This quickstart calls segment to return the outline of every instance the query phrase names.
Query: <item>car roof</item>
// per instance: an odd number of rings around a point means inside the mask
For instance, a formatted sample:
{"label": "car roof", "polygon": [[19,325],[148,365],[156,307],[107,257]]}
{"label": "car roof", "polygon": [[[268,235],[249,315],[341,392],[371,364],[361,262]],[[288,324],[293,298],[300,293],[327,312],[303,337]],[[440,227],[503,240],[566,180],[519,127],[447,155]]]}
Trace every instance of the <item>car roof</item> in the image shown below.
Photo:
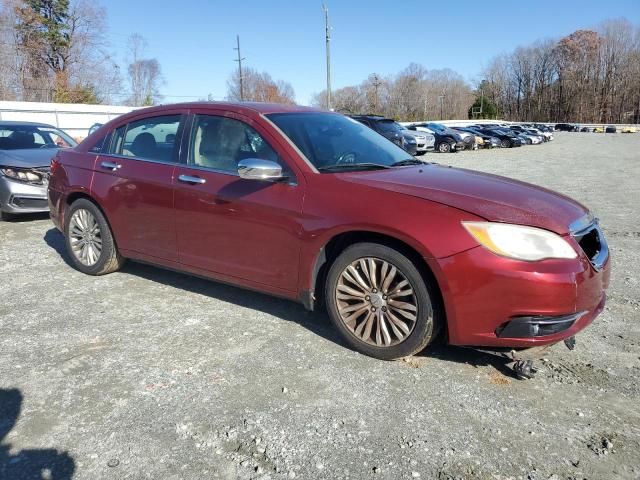
{"label": "car roof", "polygon": [[297,105],[289,105],[274,103],[252,102],[230,102],[208,101],[190,102],[167,104],[163,104],[142,109],[137,109],[132,112],[137,114],[172,109],[204,108],[208,107],[221,108],[228,108],[237,112],[248,111],[264,114],[277,113],[306,112],[328,112],[325,110],[316,108]]}
{"label": "car roof", "polygon": [[52,125],[36,122],[15,121],[5,120],[0,120],[0,127],[5,126],[27,126],[40,127],[55,128],[59,128]]}

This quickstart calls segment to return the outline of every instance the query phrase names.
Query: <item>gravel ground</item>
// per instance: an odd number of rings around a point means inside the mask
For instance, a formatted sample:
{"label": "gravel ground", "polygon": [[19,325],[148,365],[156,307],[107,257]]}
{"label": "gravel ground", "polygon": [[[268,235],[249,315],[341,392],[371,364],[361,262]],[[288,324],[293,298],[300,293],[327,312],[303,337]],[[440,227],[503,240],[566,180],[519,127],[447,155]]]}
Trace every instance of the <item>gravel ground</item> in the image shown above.
{"label": "gravel ground", "polygon": [[559,133],[555,141],[540,146],[449,154],[428,154],[430,160],[507,175],[561,191],[589,205],[600,218],[615,258],[608,307],[592,326],[579,336],[576,351],[557,346],[548,353],[535,380],[519,381],[511,377],[502,360],[470,349],[435,347],[407,361],[383,362],[362,356],[344,347],[322,314],[310,314],[297,304],[130,262],[122,272],[98,278],[85,276],[67,266],[62,237],[44,215],[0,224],[0,478],[20,478],[47,469],[44,478],[117,479],[289,478],[564,479],[640,478],[640,226],[640,135]]}

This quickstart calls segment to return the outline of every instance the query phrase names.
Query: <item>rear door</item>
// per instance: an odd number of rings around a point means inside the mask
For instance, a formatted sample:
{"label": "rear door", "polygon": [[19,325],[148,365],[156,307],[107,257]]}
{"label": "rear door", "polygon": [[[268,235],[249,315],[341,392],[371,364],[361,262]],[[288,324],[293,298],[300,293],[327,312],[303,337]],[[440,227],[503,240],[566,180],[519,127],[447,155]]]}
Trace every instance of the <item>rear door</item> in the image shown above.
{"label": "rear door", "polygon": [[[271,291],[294,292],[297,287],[302,205],[304,190],[303,176],[295,172],[277,150],[277,140],[259,124],[244,116],[228,112],[212,113],[208,110],[194,112],[190,135],[185,134],[186,165],[180,165],[175,172],[175,204],[179,259],[181,263],[215,273],[230,280]],[[289,176],[288,181],[272,182],[241,179],[237,171],[237,162],[244,158],[260,158],[280,163]]]}
{"label": "rear door", "polygon": [[180,111],[167,111],[159,115],[136,119],[118,128],[112,133],[109,144],[96,160],[92,192],[100,201],[112,226],[119,248],[126,252],[132,252],[140,256],[177,261],[173,183],[173,176],[179,157],[180,138],[186,116]]}

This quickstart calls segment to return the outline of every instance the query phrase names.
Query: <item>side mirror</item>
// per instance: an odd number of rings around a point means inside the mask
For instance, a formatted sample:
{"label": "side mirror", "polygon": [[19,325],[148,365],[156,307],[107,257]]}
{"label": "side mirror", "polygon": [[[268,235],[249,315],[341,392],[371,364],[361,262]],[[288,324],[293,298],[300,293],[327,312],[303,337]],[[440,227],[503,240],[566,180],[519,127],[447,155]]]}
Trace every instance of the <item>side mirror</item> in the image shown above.
{"label": "side mirror", "polygon": [[253,158],[238,161],[238,173],[241,178],[250,180],[271,181],[279,181],[285,178],[283,175],[281,166],[275,162],[268,160]]}

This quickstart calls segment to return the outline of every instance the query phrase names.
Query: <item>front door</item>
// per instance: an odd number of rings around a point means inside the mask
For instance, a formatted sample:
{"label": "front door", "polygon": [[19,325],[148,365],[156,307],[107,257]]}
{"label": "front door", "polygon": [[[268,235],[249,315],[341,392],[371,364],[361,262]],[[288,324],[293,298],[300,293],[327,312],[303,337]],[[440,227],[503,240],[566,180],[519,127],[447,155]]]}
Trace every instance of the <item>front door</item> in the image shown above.
{"label": "front door", "polygon": [[[175,208],[179,259],[181,263],[212,272],[231,280],[266,289],[294,292],[297,287],[300,240],[300,223],[304,186],[270,143],[269,135],[257,125],[250,126],[249,121],[238,115],[232,116],[195,114],[188,142],[187,165],[178,165],[175,175]],[[261,158],[278,162],[289,175],[288,180],[276,183],[241,179],[237,172],[238,161],[247,158]]]}

